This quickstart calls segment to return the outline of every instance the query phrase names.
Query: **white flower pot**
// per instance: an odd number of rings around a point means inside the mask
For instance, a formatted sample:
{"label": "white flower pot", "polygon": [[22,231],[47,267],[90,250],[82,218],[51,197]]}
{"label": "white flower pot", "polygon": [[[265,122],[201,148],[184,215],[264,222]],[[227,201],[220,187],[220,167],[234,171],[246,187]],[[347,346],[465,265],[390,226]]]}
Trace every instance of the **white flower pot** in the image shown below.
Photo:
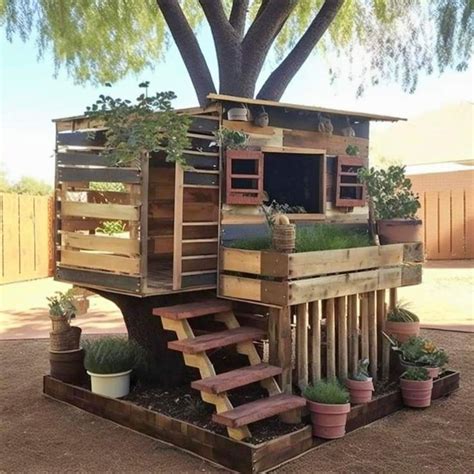
{"label": "white flower pot", "polygon": [[124,372],[112,374],[98,374],[87,371],[91,378],[91,388],[92,392],[101,395],[107,396],[111,398],[117,398],[125,396],[130,392],[130,374],[133,370],[129,370]]}

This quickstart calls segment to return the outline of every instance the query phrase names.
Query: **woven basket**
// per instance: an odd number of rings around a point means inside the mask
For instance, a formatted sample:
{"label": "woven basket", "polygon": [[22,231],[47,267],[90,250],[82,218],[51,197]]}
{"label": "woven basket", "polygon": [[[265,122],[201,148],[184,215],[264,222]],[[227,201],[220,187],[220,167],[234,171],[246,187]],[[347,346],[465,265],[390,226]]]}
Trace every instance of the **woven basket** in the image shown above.
{"label": "woven basket", "polygon": [[286,253],[290,253],[294,252],[295,248],[296,236],[296,229],[294,224],[274,224],[273,231],[272,242],[274,249],[280,252]]}
{"label": "woven basket", "polygon": [[68,319],[64,316],[51,316],[50,314],[50,317],[52,325],[52,332],[57,334],[59,333],[68,332],[70,328],[70,325]]}
{"label": "woven basket", "polygon": [[79,349],[80,339],[81,333],[82,331],[80,327],[71,326],[68,331],[59,333],[53,332],[50,333],[50,351],[66,351],[75,350]]}

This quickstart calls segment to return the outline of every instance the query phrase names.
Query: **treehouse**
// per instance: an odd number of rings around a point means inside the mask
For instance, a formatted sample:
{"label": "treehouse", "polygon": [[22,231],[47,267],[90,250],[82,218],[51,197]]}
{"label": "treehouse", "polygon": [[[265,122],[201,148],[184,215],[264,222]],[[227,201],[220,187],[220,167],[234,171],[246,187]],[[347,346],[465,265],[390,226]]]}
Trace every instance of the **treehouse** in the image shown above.
{"label": "treehouse", "polygon": [[[358,170],[368,165],[370,121],[394,121],[400,118],[210,94],[208,107],[179,110],[192,118],[188,132],[190,147],[183,152],[187,167],[167,162],[164,151],[149,153],[135,167],[111,167],[104,155],[105,131],[101,124],[85,116],[56,119],[56,279],[103,292],[120,293],[138,299],[153,296],[158,303],[153,311],[166,330],[176,333],[177,339],[168,343],[169,350],[182,352],[185,364],[199,369],[201,379],[192,381],[192,387],[201,392],[203,400],[217,407],[212,420],[226,427],[231,438],[241,440],[250,437],[248,425],[279,413],[287,423],[301,419],[295,414],[306,402],[296,394],[311,381],[337,376],[343,379],[356,370],[359,359],[368,357],[373,378],[388,377],[389,361],[388,345],[383,343],[382,330],[388,307],[396,304],[396,288],[421,283],[422,244],[364,245],[352,248],[287,253],[268,248],[238,248],[238,240],[269,236],[265,207],[277,202],[290,221],[300,229],[324,223],[347,229],[368,229],[368,211],[364,187],[358,180]],[[237,352],[247,357],[250,365],[218,374],[207,353],[225,346],[237,346]],[[258,381],[269,396],[234,408],[227,392]],[[216,143],[215,132],[223,129],[245,133],[248,140],[244,149],[224,149]],[[292,455],[310,448],[311,431],[300,432]],[[210,316],[218,327],[205,323]]]}

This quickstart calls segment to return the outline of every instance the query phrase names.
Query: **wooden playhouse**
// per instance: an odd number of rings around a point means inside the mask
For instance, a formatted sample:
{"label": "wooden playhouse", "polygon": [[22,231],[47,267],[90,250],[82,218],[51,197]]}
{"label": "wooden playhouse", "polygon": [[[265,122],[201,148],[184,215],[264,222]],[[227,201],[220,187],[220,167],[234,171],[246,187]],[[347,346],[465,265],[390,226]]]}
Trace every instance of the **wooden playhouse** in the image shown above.
{"label": "wooden playhouse", "polygon": [[[188,133],[191,145],[185,152],[188,168],[166,162],[164,152],[148,154],[136,168],[111,167],[101,154],[104,144],[104,129],[85,116],[56,119],[56,279],[89,288],[141,298],[177,295],[176,305],[155,308],[154,314],[161,319],[165,329],[176,332],[177,339],[169,343],[169,349],[181,352],[187,365],[198,368],[202,378],[191,383],[204,400],[217,408],[212,420],[227,427],[230,439],[240,440],[250,437],[250,423],[278,414],[287,422],[300,421],[299,412],[305,401],[294,393],[322,377],[337,376],[343,378],[356,369],[359,358],[370,358],[373,378],[388,377],[389,349],[380,335],[388,307],[396,302],[396,288],[421,283],[422,244],[417,243],[286,254],[270,250],[243,250],[229,246],[235,239],[264,234],[268,230],[260,207],[264,201],[284,202],[298,211],[287,215],[297,225],[324,223],[350,227],[367,227],[368,211],[363,184],[358,183],[357,170],[368,165],[369,121],[394,121],[400,118],[210,94],[208,107],[179,110],[193,118]],[[248,356],[248,366],[217,374],[207,352],[226,346],[236,346],[238,353]],[[213,133],[221,127],[245,132],[249,137],[248,148],[226,152],[215,145]],[[235,388],[259,381],[269,396],[234,408],[227,394]],[[251,117],[267,112],[270,124],[261,127],[249,121],[228,120],[228,110],[237,107],[245,108]],[[194,322],[210,316],[223,327],[195,336]],[[107,236],[96,231],[106,221],[119,221],[123,224],[120,235]],[[305,430],[286,459],[311,446],[311,431]],[[116,190],[102,190],[100,183],[116,183]],[[265,340],[263,355],[253,342]]]}

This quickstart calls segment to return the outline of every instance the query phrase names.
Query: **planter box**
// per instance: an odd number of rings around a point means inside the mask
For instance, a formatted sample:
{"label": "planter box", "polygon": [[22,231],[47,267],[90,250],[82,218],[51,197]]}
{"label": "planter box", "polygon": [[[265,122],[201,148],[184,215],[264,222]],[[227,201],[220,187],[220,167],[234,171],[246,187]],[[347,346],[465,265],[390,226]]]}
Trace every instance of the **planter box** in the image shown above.
{"label": "planter box", "polygon": [[[218,464],[242,473],[256,473],[273,468],[313,448],[323,445],[326,441],[312,437],[310,425],[299,430],[256,445],[234,440],[188,423],[139,406],[128,401],[110,398],[95,394],[86,389],[62,382],[49,376],[45,376],[43,388],[44,394],[82,409],[99,416],[189,451]],[[376,399],[365,405],[353,406],[349,415],[345,431],[349,432],[395,412],[404,406],[398,389]],[[440,378],[434,381],[432,400],[445,396],[459,388],[459,372],[448,371]]]}
{"label": "planter box", "polygon": [[286,306],[359,293],[412,285],[421,283],[421,263],[423,259],[423,247],[421,243],[409,243],[346,249],[285,254],[271,251],[257,251],[228,248],[221,248],[219,287],[219,296],[236,299],[264,303],[277,306]]}

